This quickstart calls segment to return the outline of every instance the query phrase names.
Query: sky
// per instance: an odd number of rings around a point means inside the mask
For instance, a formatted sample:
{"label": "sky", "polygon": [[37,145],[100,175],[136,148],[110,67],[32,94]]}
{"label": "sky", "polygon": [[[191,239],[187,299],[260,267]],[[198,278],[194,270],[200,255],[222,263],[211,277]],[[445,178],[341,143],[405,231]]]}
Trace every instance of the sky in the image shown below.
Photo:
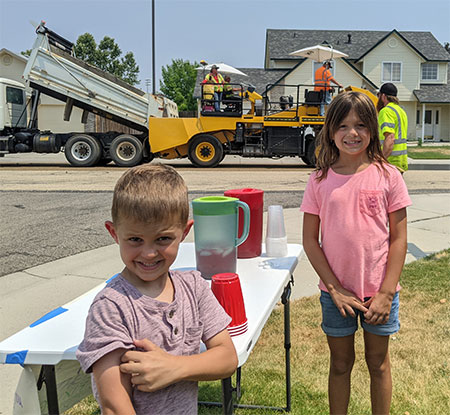
{"label": "sky", "polygon": [[[155,0],[155,46],[156,90],[158,90],[162,66],[170,65],[173,59],[182,59],[197,62],[203,59],[209,63],[224,62],[236,67],[262,68],[264,64],[266,29],[367,30],[430,31],[440,43],[450,42],[450,0],[318,0]],[[146,79],[152,80],[152,0],[0,0],[0,49],[5,48],[17,53],[31,48],[35,39],[34,24],[44,19],[48,28],[74,43],[82,33],[90,32],[98,43],[105,36],[113,37],[124,53],[132,51],[140,68],[138,88],[152,90],[152,86],[147,86]]]}

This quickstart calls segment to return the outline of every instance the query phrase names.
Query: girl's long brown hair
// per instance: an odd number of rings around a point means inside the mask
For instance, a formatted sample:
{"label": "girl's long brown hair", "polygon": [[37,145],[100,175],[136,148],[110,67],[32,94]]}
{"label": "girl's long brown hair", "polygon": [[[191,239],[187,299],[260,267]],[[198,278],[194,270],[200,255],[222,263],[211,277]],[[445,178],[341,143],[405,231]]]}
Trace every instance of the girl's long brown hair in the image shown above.
{"label": "girl's long brown hair", "polygon": [[351,91],[342,93],[332,100],[327,112],[324,125],[318,137],[318,142],[317,171],[318,169],[317,179],[320,181],[326,178],[328,170],[339,159],[339,151],[332,139],[342,122],[347,116],[353,109],[360,119],[369,130],[370,137],[370,141],[366,150],[369,159],[373,162],[378,162],[384,170],[383,162],[388,162],[383,155],[380,143],[378,129],[377,113],[373,102],[363,93]]}

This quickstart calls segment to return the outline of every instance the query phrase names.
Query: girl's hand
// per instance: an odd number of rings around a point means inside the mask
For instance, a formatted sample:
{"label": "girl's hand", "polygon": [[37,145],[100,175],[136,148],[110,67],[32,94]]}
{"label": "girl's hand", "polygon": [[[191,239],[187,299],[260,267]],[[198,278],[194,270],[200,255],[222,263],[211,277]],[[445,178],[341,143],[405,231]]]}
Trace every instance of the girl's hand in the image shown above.
{"label": "girl's hand", "polygon": [[347,290],[342,287],[337,287],[329,292],[334,302],[340,313],[343,317],[347,317],[348,314],[352,317],[356,316],[354,309],[357,309],[367,314],[368,310],[361,300],[360,300],[351,292]]}
{"label": "girl's hand", "polygon": [[375,296],[371,298],[367,301],[362,304],[366,307],[368,307],[368,311],[364,313],[365,322],[368,324],[375,325],[385,324],[388,322],[391,308],[392,304],[392,296],[379,292]]}

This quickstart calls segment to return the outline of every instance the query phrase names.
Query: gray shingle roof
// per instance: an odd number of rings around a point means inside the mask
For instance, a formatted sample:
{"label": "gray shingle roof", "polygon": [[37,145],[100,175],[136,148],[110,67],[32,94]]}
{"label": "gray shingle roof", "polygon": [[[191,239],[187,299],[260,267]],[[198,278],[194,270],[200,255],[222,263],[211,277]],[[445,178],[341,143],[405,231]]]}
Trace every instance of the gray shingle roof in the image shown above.
{"label": "gray shingle roof", "polygon": [[[257,92],[261,94],[265,91],[267,85],[275,83],[279,79],[288,71],[287,69],[277,70],[266,70],[262,68],[240,68],[238,69],[249,76],[230,75],[232,85],[234,83],[250,84],[254,86]],[[195,98],[199,98],[201,94],[200,84],[204,78],[202,71],[198,71],[195,89],[193,94]]]}
{"label": "gray shingle roof", "polygon": [[[342,30],[296,30],[274,29],[267,29],[266,37],[267,47],[266,52],[270,59],[288,59],[297,60],[300,58],[291,56],[290,57],[289,53],[303,48],[317,45],[326,42],[331,45],[336,49],[349,55],[349,59],[354,60],[358,59],[373,47],[391,32],[387,31],[364,31]],[[411,45],[414,48],[428,60],[449,61],[449,55],[444,48],[430,32],[403,32],[397,32],[406,39]],[[349,43],[349,34],[351,38],[351,43]]]}
{"label": "gray shingle roof", "polygon": [[[424,84],[420,84],[420,90],[414,90],[413,92],[416,97],[420,103],[443,103],[450,104],[450,84],[442,84],[436,85]],[[447,79],[450,79],[450,63],[448,67]]]}

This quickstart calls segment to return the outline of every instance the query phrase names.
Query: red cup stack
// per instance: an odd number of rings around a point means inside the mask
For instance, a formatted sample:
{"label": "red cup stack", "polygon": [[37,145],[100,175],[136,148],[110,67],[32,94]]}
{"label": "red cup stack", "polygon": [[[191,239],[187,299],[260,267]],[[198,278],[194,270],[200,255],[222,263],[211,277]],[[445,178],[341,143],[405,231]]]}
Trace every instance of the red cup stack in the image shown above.
{"label": "red cup stack", "polygon": [[236,336],[244,333],[248,330],[248,325],[239,277],[236,273],[222,273],[212,276],[211,289],[215,296],[226,312],[232,319],[228,327],[228,330],[231,336]]}

